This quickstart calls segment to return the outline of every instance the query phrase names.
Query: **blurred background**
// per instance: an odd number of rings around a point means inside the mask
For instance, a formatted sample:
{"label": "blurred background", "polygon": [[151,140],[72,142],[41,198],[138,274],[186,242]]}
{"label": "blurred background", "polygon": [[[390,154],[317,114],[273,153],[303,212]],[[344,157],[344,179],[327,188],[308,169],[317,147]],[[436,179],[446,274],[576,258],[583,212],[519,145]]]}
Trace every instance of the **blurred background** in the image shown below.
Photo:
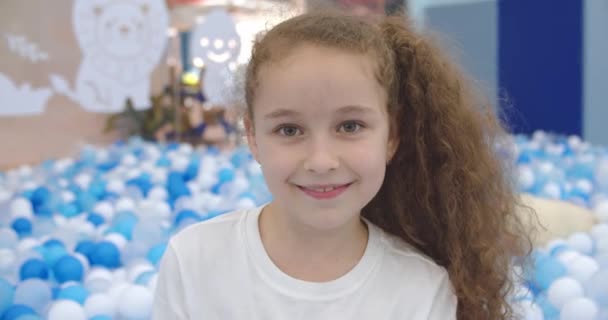
{"label": "blurred background", "polygon": [[539,222],[528,220],[530,227],[542,225],[534,238],[536,259],[529,270],[513,269],[522,279],[512,299],[524,319],[608,319],[608,125],[608,0],[324,0],[52,0],[0,0],[0,319],[149,319],[158,264],[170,235],[189,225],[235,209],[255,207],[271,199],[259,168],[244,145],[239,117],[241,75],[249,59],[252,43],[257,34],[288,18],[307,11],[329,8],[369,17],[405,13],[421,31],[434,37],[472,78],[476,86],[505,118],[514,138],[505,148],[505,156],[512,156],[517,164],[517,181],[524,200],[538,212]]}

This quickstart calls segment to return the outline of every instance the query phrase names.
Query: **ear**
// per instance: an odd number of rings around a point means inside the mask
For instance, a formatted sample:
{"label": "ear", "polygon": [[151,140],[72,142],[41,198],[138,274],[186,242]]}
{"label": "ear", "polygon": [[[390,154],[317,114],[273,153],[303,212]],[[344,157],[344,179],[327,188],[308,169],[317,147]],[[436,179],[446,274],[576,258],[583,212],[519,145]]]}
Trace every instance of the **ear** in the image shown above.
{"label": "ear", "polygon": [[257,143],[255,137],[255,129],[253,123],[253,121],[248,114],[244,118],[244,124],[246,136],[249,148],[255,160],[259,163]]}

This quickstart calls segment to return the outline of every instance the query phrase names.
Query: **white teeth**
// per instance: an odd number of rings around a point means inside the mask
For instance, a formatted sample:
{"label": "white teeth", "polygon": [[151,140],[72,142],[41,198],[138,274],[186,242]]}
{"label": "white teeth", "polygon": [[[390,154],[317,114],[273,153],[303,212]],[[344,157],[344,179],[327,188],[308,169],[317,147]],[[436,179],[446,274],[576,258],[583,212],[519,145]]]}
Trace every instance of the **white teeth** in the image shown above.
{"label": "white teeth", "polygon": [[328,192],[333,190],[337,188],[335,187],[326,187],[322,188],[308,188],[314,191],[321,192]]}

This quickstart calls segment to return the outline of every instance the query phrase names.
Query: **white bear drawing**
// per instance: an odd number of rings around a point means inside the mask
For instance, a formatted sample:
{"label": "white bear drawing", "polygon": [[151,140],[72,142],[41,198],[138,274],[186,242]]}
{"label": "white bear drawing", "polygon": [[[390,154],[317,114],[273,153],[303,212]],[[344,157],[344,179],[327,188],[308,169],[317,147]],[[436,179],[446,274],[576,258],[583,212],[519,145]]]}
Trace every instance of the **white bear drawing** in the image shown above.
{"label": "white bear drawing", "polygon": [[76,80],[75,92],[70,91],[65,80],[58,76],[51,76],[51,80],[56,90],[79,102],[85,110],[96,112],[117,112],[124,108],[126,100],[130,97],[137,109],[149,108],[150,84],[150,76],[164,52],[167,41],[167,31],[169,23],[165,0],[75,0],[72,18],[73,26],[83,57]]}
{"label": "white bear drawing", "polygon": [[232,78],[236,67],[236,62],[240,52],[241,46],[240,37],[236,31],[235,24],[229,13],[221,9],[215,9],[205,16],[203,22],[197,25],[192,35],[190,46],[191,54],[194,59],[200,59],[205,65],[205,71],[202,83],[204,92],[210,104],[217,104],[222,105],[228,103],[231,99],[230,87],[233,81]]}

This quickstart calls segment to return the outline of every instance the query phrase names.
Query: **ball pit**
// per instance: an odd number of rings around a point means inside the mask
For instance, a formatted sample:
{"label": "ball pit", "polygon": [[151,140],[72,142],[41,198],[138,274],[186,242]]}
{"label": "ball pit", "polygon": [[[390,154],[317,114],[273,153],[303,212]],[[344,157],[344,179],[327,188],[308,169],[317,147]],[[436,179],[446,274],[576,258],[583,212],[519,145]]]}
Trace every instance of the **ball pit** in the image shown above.
{"label": "ball pit", "polygon": [[[134,138],[105,148],[85,147],[77,157],[47,161],[36,167],[26,166],[0,174],[0,319],[125,319],[149,319],[158,265],[170,236],[189,225],[238,209],[254,207],[271,200],[260,169],[244,146],[230,151],[176,144],[157,145]],[[608,319],[608,149],[588,144],[577,137],[553,136],[542,131],[530,136],[514,136],[507,153],[517,161],[518,185],[521,191],[539,197],[566,201],[591,210],[598,223],[590,230],[577,232],[534,249],[532,268],[523,271],[512,301],[514,308],[526,319]]]}

